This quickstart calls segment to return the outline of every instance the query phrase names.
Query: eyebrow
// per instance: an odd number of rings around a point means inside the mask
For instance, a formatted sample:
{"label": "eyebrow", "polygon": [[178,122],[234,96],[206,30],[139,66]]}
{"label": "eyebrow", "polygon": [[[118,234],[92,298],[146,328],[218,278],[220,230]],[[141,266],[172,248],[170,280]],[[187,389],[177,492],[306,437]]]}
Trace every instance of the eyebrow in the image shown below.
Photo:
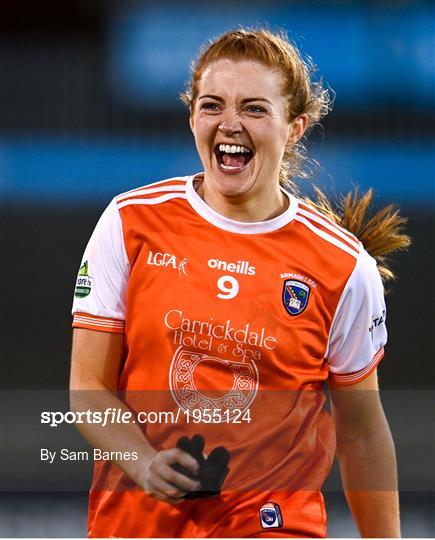
{"label": "eyebrow", "polygon": [[[250,98],[246,98],[241,101],[242,105],[243,104],[254,101],[261,101],[266,102],[272,105],[272,104],[268,99],[259,97],[254,97]],[[208,98],[209,99],[213,99],[219,102],[224,102],[224,100],[222,97],[214,95],[203,95],[198,98],[199,99],[204,99]]]}

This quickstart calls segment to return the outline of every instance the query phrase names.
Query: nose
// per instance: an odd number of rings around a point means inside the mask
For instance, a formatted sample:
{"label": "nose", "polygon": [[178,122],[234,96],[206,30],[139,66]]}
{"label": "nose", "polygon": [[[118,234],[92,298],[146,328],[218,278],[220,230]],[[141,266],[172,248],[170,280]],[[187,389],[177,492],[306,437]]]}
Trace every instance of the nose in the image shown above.
{"label": "nose", "polygon": [[240,122],[237,118],[231,118],[233,119],[226,120],[222,122],[221,123],[218,127],[219,131],[220,131],[225,135],[230,136],[234,134],[235,133],[239,133],[243,131],[243,127]]}

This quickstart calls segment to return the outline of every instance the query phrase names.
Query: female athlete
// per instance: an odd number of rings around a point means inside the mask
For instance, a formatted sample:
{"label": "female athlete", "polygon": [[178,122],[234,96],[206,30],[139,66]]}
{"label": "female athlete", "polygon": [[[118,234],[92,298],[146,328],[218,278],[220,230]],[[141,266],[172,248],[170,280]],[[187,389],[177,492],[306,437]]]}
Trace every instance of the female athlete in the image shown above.
{"label": "female athlete", "polygon": [[[321,487],[337,451],[346,498],[363,537],[400,536],[395,454],[391,435],[379,400],[376,368],[383,355],[386,336],[382,278],[393,277],[384,260],[386,254],[407,246],[410,240],[401,232],[404,221],[391,206],[367,219],[371,194],[348,194],[337,211],[320,191],[315,202],[297,196],[293,180],[306,174],[308,162],[300,139],[329,111],[329,93],[310,79],[310,69],[286,38],[265,30],[229,31],[205,48],[193,70],[191,83],[183,98],[190,111],[190,124],[204,172],[152,183],[115,197],[103,214],[85,251],[75,289],[71,397],[74,411],[114,409],[119,412],[110,424],[85,423],[77,426],[97,451],[89,511],[90,537],[326,537],[326,519]],[[332,395],[332,416],[324,409],[326,384]]]}

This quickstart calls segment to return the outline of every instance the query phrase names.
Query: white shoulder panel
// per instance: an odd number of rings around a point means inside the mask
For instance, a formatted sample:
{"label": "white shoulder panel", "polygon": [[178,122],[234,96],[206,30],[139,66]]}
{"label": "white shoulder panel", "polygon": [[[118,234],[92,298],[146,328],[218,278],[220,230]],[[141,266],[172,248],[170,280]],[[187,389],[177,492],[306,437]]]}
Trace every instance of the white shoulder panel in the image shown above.
{"label": "white shoulder panel", "polygon": [[121,320],[125,320],[125,296],[130,267],[125,248],[120,214],[114,199],[105,210],[97,224],[85,250],[76,283],[72,313],[81,312],[103,317]]}
{"label": "white shoulder panel", "polygon": [[376,364],[382,356],[384,346],[387,340],[386,319],[386,311],[382,281],[375,261],[365,250],[361,249],[354,270],[349,279],[341,296],[333,322],[329,340],[329,347],[326,355],[331,373],[338,382],[351,383],[363,378]]}

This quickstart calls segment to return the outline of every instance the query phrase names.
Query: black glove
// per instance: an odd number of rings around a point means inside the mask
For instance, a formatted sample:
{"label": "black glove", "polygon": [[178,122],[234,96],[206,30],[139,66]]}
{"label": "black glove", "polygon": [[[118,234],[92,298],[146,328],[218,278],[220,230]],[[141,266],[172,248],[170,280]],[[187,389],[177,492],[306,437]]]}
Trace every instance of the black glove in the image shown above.
{"label": "black glove", "polygon": [[225,479],[229,471],[228,465],[230,458],[230,454],[226,448],[220,447],[214,448],[206,460],[204,459],[203,452],[205,444],[202,436],[196,434],[190,439],[186,436],[180,437],[177,442],[176,447],[190,454],[199,463],[199,471],[196,476],[179,464],[175,463],[171,465],[173,469],[201,483],[201,487],[200,491],[193,491],[186,494],[185,498],[197,498],[218,495],[220,492]]}

